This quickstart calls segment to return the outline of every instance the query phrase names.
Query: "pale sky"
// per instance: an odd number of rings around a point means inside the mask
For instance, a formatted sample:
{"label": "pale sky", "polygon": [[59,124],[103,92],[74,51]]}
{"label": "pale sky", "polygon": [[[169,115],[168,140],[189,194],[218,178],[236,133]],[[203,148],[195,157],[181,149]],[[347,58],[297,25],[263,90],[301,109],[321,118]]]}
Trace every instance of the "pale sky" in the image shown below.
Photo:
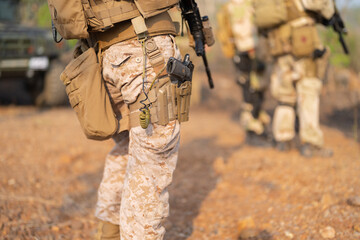
{"label": "pale sky", "polygon": [[344,3],[345,3],[349,2],[351,5],[355,5],[360,6],[360,1],[358,0],[335,0],[339,7],[342,7]]}

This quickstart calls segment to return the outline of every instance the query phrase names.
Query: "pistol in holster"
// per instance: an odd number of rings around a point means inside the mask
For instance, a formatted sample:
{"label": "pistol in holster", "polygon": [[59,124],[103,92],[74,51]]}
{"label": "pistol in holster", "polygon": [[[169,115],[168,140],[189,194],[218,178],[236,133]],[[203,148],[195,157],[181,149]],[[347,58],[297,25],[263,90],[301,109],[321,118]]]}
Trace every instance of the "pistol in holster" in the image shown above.
{"label": "pistol in holster", "polygon": [[177,117],[179,122],[184,122],[189,120],[189,116],[190,100],[192,84],[192,77],[194,66],[190,60],[189,54],[186,54],[183,61],[171,57],[168,61],[166,69],[170,78],[171,84],[175,92],[175,99],[177,107]]}

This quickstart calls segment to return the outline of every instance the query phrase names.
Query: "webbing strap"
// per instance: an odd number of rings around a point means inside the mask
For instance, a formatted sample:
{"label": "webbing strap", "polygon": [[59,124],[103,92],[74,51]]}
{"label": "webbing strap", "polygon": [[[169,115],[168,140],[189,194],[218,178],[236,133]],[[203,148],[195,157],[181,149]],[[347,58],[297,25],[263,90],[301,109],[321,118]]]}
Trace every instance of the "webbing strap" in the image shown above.
{"label": "webbing strap", "polygon": [[136,8],[130,5],[128,6],[121,6],[110,8],[106,8],[106,6],[104,10],[104,5],[98,5],[93,7],[93,10],[101,19],[108,16],[112,18],[118,16],[119,16],[122,18],[124,17],[120,15],[122,15],[137,10]]}

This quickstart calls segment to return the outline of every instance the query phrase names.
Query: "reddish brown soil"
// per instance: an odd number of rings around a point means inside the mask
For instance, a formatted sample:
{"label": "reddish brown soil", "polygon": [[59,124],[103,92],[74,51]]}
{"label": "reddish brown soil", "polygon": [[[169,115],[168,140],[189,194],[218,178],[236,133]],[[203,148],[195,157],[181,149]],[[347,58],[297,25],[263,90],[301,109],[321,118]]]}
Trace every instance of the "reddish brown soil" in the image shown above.
{"label": "reddish brown soil", "polygon": [[[253,239],[322,239],[327,226],[331,236],[335,232],[334,239],[349,240],[360,239],[360,207],[348,205],[347,200],[360,194],[360,145],[354,141],[343,131],[323,126],[326,145],[334,150],[334,156],[329,159],[316,158],[306,159],[300,156],[296,150],[286,153],[281,153],[271,148],[252,147],[244,144],[244,132],[232,118],[233,112],[207,109],[192,108],[191,122],[183,124],[180,156],[170,192],[171,215],[165,223],[167,234],[165,239],[170,240],[188,239],[193,240],[217,239],[222,240]],[[73,111],[69,108],[59,108],[40,111],[32,107],[2,106],[0,113],[0,239],[91,239],[94,235],[97,221],[93,216],[97,188],[101,179],[105,156],[112,146],[112,141],[98,142],[87,140],[82,133]]]}

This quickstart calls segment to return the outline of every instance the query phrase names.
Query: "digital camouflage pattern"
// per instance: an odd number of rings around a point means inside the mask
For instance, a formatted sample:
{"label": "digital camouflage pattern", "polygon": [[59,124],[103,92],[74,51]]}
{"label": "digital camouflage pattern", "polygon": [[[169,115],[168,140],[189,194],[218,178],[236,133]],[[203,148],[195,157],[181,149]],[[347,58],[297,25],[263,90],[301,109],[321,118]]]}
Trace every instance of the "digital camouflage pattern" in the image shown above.
{"label": "digital camouflage pattern", "polygon": [[[99,219],[120,225],[121,240],[162,240],[166,231],[161,222],[169,215],[168,193],[167,188],[171,182],[174,170],[177,162],[180,136],[180,124],[175,120],[165,126],[150,124],[148,128],[134,127],[128,132],[124,132],[114,138],[116,145],[108,155],[106,160],[103,178],[98,191],[98,200],[95,214]],[[142,48],[141,44],[136,40],[130,40],[115,44],[105,51],[103,57],[103,76],[107,84],[111,96],[117,106],[124,102],[128,104],[135,102],[142,89],[142,78],[144,63]],[[169,57],[182,58],[172,36],[158,36],[153,38],[165,58],[165,62]],[[151,83],[156,75],[147,58],[146,63],[146,88]]]}
{"label": "digital camouflage pattern", "polygon": [[[109,88],[112,96],[116,94],[116,91],[120,91],[122,97],[118,96],[113,98],[116,103],[123,100],[126,104],[130,104],[136,101],[137,97],[142,92],[142,77],[144,66],[144,57],[141,43],[137,40],[131,40],[127,41],[123,41],[113,45],[104,52],[103,61],[103,77]],[[180,52],[175,43],[175,39],[169,35],[162,35],[162,36],[153,37],[163,56],[166,63],[170,57],[181,58]],[[150,85],[156,75],[152,68],[148,58],[146,58],[146,77],[145,82],[146,86]],[[113,85],[115,85],[116,89],[112,89]]]}
{"label": "digital camouflage pattern", "polygon": [[[254,12],[252,0],[231,0],[226,5],[227,11],[229,15],[234,44],[238,53],[249,53],[249,55],[253,54],[258,47],[257,29],[254,23]],[[270,118],[265,111],[260,111],[259,117],[255,118],[252,113],[253,108],[252,103],[244,102],[242,106],[242,110],[240,116],[240,123],[245,130],[254,132],[259,135],[264,133],[265,125],[270,124]],[[260,92],[265,89],[260,89],[260,81],[264,81],[263,76],[248,69],[248,71],[242,71],[237,68],[236,70],[239,80],[242,84],[245,91],[253,91]],[[248,81],[250,82],[250,87],[245,86]]]}
{"label": "digital camouflage pattern", "polygon": [[308,58],[296,59],[291,55],[285,55],[277,59],[271,81],[271,91],[273,96],[281,103],[286,104],[286,106],[282,105],[277,106],[275,110],[273,122],[273,133],[276,141],[287,141],[293,139],[295,136],[295,112],[293,107],[297,106],[297,112],[299,117],[300,129],[300,138],[303,143],[309,143],[321,147],[323,144],[323,136],[319,122],[319,103],[320,93],[322,86],[322,81],[316,77],[316,67],[315,62]]}

